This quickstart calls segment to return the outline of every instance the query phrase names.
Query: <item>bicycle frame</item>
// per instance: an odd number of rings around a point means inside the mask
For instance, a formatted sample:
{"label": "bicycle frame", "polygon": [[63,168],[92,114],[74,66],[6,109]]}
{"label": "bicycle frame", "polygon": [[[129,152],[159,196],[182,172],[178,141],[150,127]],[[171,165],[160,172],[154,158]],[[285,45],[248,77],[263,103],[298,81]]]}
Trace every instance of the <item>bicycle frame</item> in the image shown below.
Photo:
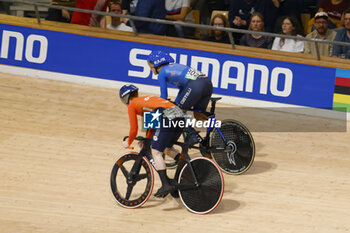
{"label": "bicycle frame", "polygon": [[[127,176],[127,180],[130,185],[134,183],[135,181],[134,176],[140,171],[141,165],[141,161],[144,156],[149,160],[155,170],[156,170],[154,161],[151,152],[151,140],[143,139],[142,140],[144,143],[139,154],[139,156],[135,162],[131,170]],[[179,159],[178,164],[185,163],[189,166],[193,180],[194,180],[194,185],[189,186],[179,185],[180,184],[175,185],[176,189],[181,190],[188,190],[198,188],[200,185],[197,178],[191,163],[190,158],[188,154],[188,145],[185,143],[177,142],[176,145],[178,145],[182,147],[181,155]],[[180,171],[183,166],[178,166],[176,171],[175,174],[174,179],[177,181]],[[136,182],[138,181],[140,180],[136,180]]]}
{"label": "bicycle frame", "polygon": [[[170,182],[174,187],[170,194],[175,198],[180,198],[186,208],[193,213],[202,214],[208,213],[214,209],[220,203],[224,189],[224,183],[221,171],[217,164],[209,159],[200,157],[191,159],[188,154],[189,145],[186,140],[185,142],[176,142],[182,149],[180,157],[177,162],[178,166],[174,178],[174,182]],[[135,152],[127,153],[120,157],[114,165],[111,174],[110,183],[113,194],[118,203],[123,207],[131,209],[138,208],[147,202],[151,195],[154,184],[154,163],[150,163],[153,159],[151,152],[151,140],[140,137],[136,140],[144,141],[139,153]],[[209,201],[203,201],[204,205],[192,204],[204,199]],[[211,194],[208,197],[207,190]],[[212,176],[205,175],[210,173]]]}
{"label": "bicycle frame", "polygon": [[179,185],[179,184],[175,187],[179,190],[187,190],[196,188],[200,186],[198,180],[191,163],[190,160],[190,158],[188,154],[188,145],[185,143],[178,142],[174,144],[181,146],[182,149],[180,157],[178,161],[178,164],[177,169],[175,173],[174,179],[177,180],[180,172],[183,166],[180,166],[180,164],[184,162],[189,166],[191,173],[192,177],[194,180],[194,187],[192,186],[188,187],[183,185]]}
{"label": "bicycle frame", "polygon": [[[209,124],[209,127],[207,128],[205,138],[208,138],[210,134],[210,132],[214,129],[216,129],[220,135],[225,144],[227,143],[227,141],[223,134],[222,133],[220,129],[221,128],[214,127],[211,125],[215,125],[216,121],[217,121],[215,115],[216,117],[215,113],[211,113],[213,114],[208,118],[208,120],[213,121],[215,122],[213,124]],[[202,111],[194,109],[189,110],[191,111],[201,113],[202,113]],[[216,105],[212,106],[212,110],[210,111],[215,111],[215,106]],[[195,148],[197,147],[192,147]],[[208,148],[211,149],[213,148]]]}
{"label": "bicycle frame", "polygon": [[[210,112],[206,113],[210,115],[209,119],[214,121],[214,125],[213,123],[214,126],[216,121],[215,115],[216,117],[215,110],[216,106],[216,102],[222,98],[220,97],[216,98],[212,98],[210,99],[211,103]],[[210,126],[213,124],[210,124],[210,125],[207,129],[205,138],[208,138],[210,134],[211,131],[215,128],[218,132],[226,145],[227,141],[223,134],[222,133],[219,128],[214,127]],[[190,109],[190,111],[201,113],[203,113],[203,111],[194,109]]]}

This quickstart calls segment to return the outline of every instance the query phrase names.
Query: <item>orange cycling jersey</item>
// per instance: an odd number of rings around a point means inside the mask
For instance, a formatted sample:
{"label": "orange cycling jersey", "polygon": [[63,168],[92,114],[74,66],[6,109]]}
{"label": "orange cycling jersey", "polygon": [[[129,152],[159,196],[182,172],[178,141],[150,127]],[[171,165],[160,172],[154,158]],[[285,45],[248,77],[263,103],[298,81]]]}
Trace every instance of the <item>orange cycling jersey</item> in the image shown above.
{"label": "orange cycling jersey", "polygon": [[137,135],[138,129],[137,115],[143,116],[143,113],[153,111],[158,108],[162,108],[166,109],[174,106],[176,105],[166,100],[159,97],[153,96],[142,96],[144,97],[139,97],[133,98],[130,102],[128,106],[128,110],[130,125],[128,144],[131,145]]}

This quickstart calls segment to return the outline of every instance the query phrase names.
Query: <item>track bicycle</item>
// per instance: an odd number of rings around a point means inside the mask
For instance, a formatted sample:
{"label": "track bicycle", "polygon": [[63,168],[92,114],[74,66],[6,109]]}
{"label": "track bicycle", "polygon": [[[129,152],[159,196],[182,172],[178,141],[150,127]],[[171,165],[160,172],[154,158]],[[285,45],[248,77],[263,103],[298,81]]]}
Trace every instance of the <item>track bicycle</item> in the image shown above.
{"label": "track bicycle", "polygon": [[[206,133],[199,146],[192,146],[191,148],[199,149],[201,153],[204,157],[212,158],[225,173],[238,175],[247,171],[251,166],[255,157],[255,144],[252,135],[246,126],[240,122],[232,119],[227,119],[222,121],[221,122],[221,128],[212,126],[216,124],[210,124],[206,131]],[[216,122],[215,113],[216,102],[222,97],[210,98],[211,105],[210,112],[202,112],[209,120],[215,123]],[[169,158],[165,158],[167,167],[172,168],[176,167],[176,161]],[[191,108],[190,111],[197,112],[201,112]]]}
{"label": "track bicycle", "polygon": [[[175,186],[176,190],[170,194],[174,197],[180,197],[181,201],[189,211],[198,214],[205,214],[214,210],[220,204],[224,191],[224,179],[221,170],[215,162],[208,158],[202,157],[191,159],[188,154],[188,142],[178,142],[176,144],[182,147],[181,155],[177,163],[177,169],[174,176]],[[150,197],[152,192],[154,183],[153,160],[151,153],[151,139],[147,139],[139,136],[136,140],[142,141],[143,145],[139,153],[135,152],[129,152],[123,155],[117,160],[112,169],[110,179],[110,184],[112,192],[118,204],[123,207],[132,209],[137,208],[145,204]]]}

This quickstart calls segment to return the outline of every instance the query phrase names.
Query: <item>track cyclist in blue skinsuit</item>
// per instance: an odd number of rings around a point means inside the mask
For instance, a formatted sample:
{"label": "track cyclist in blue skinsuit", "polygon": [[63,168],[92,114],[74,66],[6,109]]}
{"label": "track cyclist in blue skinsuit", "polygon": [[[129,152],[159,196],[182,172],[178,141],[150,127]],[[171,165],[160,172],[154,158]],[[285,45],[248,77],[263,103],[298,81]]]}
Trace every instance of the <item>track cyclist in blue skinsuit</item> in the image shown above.
{"label": "track cyclist in blue skinsuit", "polygon": [[[153,73],[158,76],[158,78],[160,85],[161,98],[166,99],[168,98],[168,93],[167,91],[168,83],[176,86],[180,89],[175,100],[176,105],[185,110],[192,108],[205,112],[213,91],[213,87],[210,79],[204,74],[188,66],[174,63],[174,59],[167,53],[160,51],[153,51],[148,57],[147,61]],[[190,144],[194,144],[200,142],[201,138],[196,134],[193,128],[190,127],[184,130],[190,138]],[[203,113],[194,112],[195,119],[202,120],[207,119]]]}
{"label": "track cyclist in blue skinsuit", "polygon": [[[164,52],[160,51],[153,51],[149,56],[147,60],[150,67],[152,71],[155,75],[158,75],[158,79],[160,83],[161,98],[166,99],[168,98],[168,93],[167,91],[168,83],[176,86],[180,89],[176,98],[175,103],[182,109],[187,110],[193,107],[198,110],[205,112],[209,101],[211,97],[213,89],[211,81],[206,75],[188,66],[174,63],[174,59],[168,54]],[[200,114],[195,114],[196,118],[200,116]]]}

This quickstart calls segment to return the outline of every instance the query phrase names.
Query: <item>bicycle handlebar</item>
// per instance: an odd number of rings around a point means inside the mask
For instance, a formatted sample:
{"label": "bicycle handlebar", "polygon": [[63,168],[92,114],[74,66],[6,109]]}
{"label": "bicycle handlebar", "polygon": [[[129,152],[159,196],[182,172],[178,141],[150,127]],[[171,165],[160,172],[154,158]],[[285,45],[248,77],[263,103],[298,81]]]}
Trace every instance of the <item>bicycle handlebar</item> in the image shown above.
{"label": "bicycle handlebar", "polygon": [[[123,139],[124,142],[128,137],[129,139],[129,136],[125,136]],[[130,146],[128,147],[126,148],[128,149],[134,149],[134,147]]]}
{"label": "bicycle handlebar", "polygon": [[[135,139],[135,140],[142,141],[151,141],[151,138],[146,138],[141,136],[137,136]],[[124,141],[128,138],[130,137],[128,136],[124,136],[123,141]],[[134,149],[134,147],[130,146],[126,149]]]}
{"label": "bicycle handlebar", "polygon": [[149,141],[152,139],[150,138],[146,138],[141,136],[137,136],[135,139],[135,140],[142,141]]}
{"label": "bicycle handlebar", "polygon": [[[146,138],[141,136],[137,136],[135,139],[135,140],[142,141],[147,141],[152,139],[150,138]],[[128,137],[129,139],[129,136],[125,136],[123,139],[124,142]]]}

